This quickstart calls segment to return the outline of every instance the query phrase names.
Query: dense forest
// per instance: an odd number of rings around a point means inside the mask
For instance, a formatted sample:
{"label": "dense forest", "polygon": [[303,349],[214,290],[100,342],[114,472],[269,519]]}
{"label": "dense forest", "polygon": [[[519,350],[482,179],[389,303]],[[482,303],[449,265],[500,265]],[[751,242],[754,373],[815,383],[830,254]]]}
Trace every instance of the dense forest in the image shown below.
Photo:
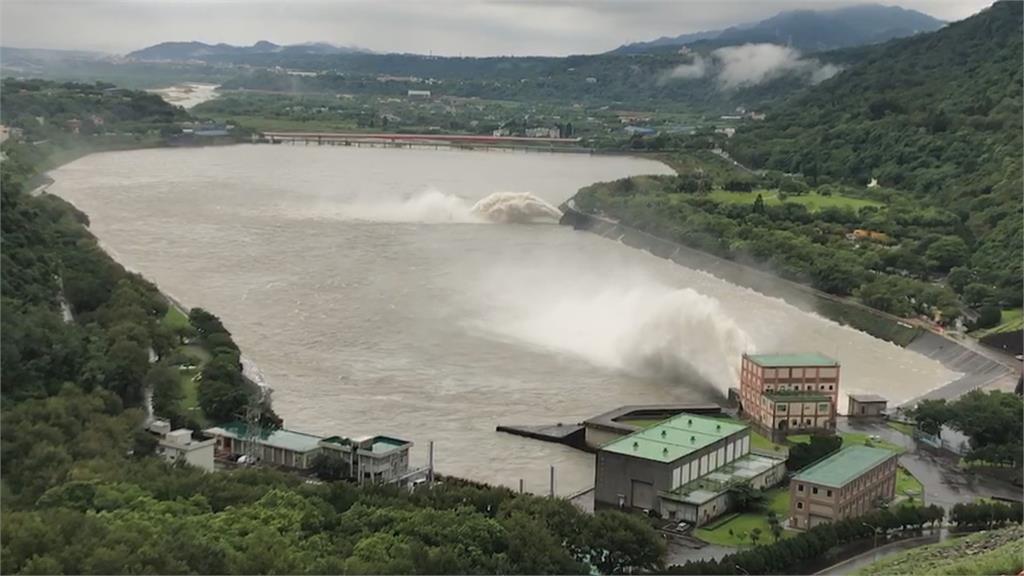
{"label": "dense forest", "polygon": [[[174,412],[181,394],[176,376],[182,339],[198,343],[211,358],[203,368],[198,399],[205,417],[218,422],[235,416],[252,394],[241,375],[238,350],[224,324],[212,314],[194,308],[183,325],[167,325],[169,303],[153,284],[121,267],[102,251],[88,229],[88,216],[50,194],[30,195],[25,187],[54,162],[52,146],[18,140],[5,141],[0,188],[3,330],[0,336],[2,399],[2,458],[0,570],[8,574],[118,573],[589,573],[594,569],[609,573],[661,567],[665,546],[644,518],[610,511],[588,516],[567,501],[533,496],[448,478],[412,493],[398,489],[316,481],[264,468],[208,473],[183,465],[171,465],[154,455],[155,438],[144,430],[146,389],[152,391],[154,409],[184,425],[198,427],[191,414]],[[17,106],[44,117],[114,114],[106,105],[110,93],[124,110],[140,111],[116,117],[154,129],[185,114],[143,93],[115,92],[103,87],[36,84],[39,90],[26,90]],[[104,135],[63,133],[62,142],[81,150],[104,149]],[[81,90],[95,96],[91,107],[70,93]],[[38,91],[38,104],[25,94]]]}
{"label": "dense forest", "polygon": [[742,260],[839,296],[853,295],[869,306],[901,316],[924,315],[946,324],[970,308],[969,323],[981,327],[999,323],[1000,308],[1020,307],[1022,296],[1021,134],[1022,116],[1021,4],[1006,2],[940,31],[861,50],[864,60],[835,77],[768,111],[766,121],[742,123],[733,138],[713,140],[705,136],[659,142],[659,148],[708,155],[700,149],[723,145],[732,157],[755,171],[712,157],[696,165],[725,165],[732,173],[700,168],[673,178],[639,178],[587,187],[576,197],[579,208],[608,214],[634,226],[727,258]]}

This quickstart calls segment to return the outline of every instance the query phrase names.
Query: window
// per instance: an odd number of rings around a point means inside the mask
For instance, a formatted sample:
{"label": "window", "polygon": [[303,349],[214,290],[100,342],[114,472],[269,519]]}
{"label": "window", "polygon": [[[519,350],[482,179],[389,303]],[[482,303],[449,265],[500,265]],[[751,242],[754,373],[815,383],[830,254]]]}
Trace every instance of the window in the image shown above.
{"label": "window", "polygon": [[833,385],[828,385],[828,389],[829,391],[833,390]]}
{"label": "window", "polygon": [[833,493],[832,490],[827,490],[826,495],[828,497],[832,497]]}
{"label": "window", "polygon": [[812,494],[818,494],[818,492],[819,492],[817,487],[812,487]]}
{"label": "window", "polygon": [[804,485],[800,484],[797,484],[797,489],[799,492],[803,492],[804,490]]}
{"label": "window", "polygon": [[786,412],[787,410],[787,404],[779,404],[777,405],[779,413],[780,412]]}
{"label": "window", "polygon": [[797,509],[803,509],[803,502],[797,502]]}
{"label": "window", "polygon": [[818,406],[819,412],[828,412],[829,408],[829,406],[826,402],[826,404],[819,404]]}

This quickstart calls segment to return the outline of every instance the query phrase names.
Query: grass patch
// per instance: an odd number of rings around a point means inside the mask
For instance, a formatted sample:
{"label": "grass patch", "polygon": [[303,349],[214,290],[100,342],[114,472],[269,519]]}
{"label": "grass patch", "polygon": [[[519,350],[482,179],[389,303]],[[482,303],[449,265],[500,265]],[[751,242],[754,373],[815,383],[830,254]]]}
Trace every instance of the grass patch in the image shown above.
{"label": "grass patch", "polygon": [[881,560],[856,572],[857,576],[890,575],[922,576],[927,575],[963,575],[1018,574],[1024,567],[1024,527],[1015,526],[1008,528],[978,533],[948,541],[912,549]]}
{"label": "grass patch", "polygon": [[1024,309],[1018,308],[1013,309],[1006,309],[1002,310],[1000,324],[990,328],[970,333],[977,338],[982,338],[994,334],[1024,329]]}
{"label": "grass patch", "polygon": [[897,468],[896,481],[896,492],[897,496],[911,496],[915,498],[920,498],[923,494],[923,484],[901,466]]}
{"label": "grass patch", "polygon": [[780,199],[778,190],[761,189],[748,192],[734,192],[723,190],[715,190],[708,194],[709,198],[722,203],[747,204],[752,204],[760,193],[765,205],[777,205],[787,201],[803,205],[810,211],[817,211],[829,207],[849,208],[855,210],[868,206],[879,207],[884,205],[879,202],[834,194],[827,196],[820,195],[815,192],[797,196],[789,195],[784,201]]}
{"label": "grass patch", "polygon": [[164,326],[173,330],[187,327],[189,323],[188,317],[174,306],[170,305],[165,315],[162,319],[161,322]]}
{"label": "grass patch", "polygon": [[[870,443],[871,446],[888,449],[898,453],[902,453],[906,450],[902,447],[882,440],[869,440],[869,435],[858,433],[841,433],[839,434],[843,441],[842,446],[844,448],[857,445],[866,445]],[[800,435],[791,435],[786,438],[790,444],[802,443],[806,444],[810,443],[810,434],[802,434]]]}
{"label": "grass patch", "polygon": [[[767,492],[766,508],[764,512],[735,514],[724,519],[699,528],[695,532],[695,536],[708,543],[735,547],[752,545],[748,535],[756,528],[761,529],[761,536],[758,543],[769,543],[774,541],[770,526],[767,520],[767,514],[769,510],[774,511],[783,525],[788,515],[790,500],[789,490],[785,488],[776,488]],[[792,537],[797,532],[784,529],[780,538]]]}

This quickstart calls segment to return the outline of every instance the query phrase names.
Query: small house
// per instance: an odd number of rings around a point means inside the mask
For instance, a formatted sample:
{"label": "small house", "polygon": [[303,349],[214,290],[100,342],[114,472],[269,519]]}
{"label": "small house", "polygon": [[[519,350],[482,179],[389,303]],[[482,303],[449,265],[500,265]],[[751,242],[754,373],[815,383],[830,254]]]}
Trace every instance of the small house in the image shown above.
{"label": "small house", "polygon": [[848,398],[848,411],[847,415],[852,418],[857,417],[866,417],[881,416],[885,413],[887,406],[887,400],[883,397],[871,394],[859,394],[855,395],[851,394]]}

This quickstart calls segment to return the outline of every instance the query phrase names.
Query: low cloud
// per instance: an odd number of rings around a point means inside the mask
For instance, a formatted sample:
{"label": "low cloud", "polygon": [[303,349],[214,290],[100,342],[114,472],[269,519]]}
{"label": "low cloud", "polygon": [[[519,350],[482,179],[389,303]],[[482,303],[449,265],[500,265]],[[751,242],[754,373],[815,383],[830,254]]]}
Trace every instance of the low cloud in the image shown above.
{"label": "low cloud", "polygon": [[720,67],[717,78],[719,85],[726,90],[756,85],[789,74],[797,74],[803,76],[812,84],[816,84],[833,76],[841,70],[832,64],[822,65],[817,59],[804,59],[799,51],[789,47],[772,44],[763,43],[719,48],[712,53]]}
{"label": "low cloud", "polygon": [[698,54],[694,54],[692,63],[686,64],[681,64],[670,70],[663,75],[662,80],[687,79],[691,79],[702,78],[706,73],[707,64],[704,58]]}
{"label": "low cloud", "polygon": [[804,58],[798,50],[789,47],[765,43],[724,47],[714,50],[708,58],[694,53],[692,62],[679,65],[663,73],[660,81],[696,79],[708,76],[714,76],[721,90],[730,90],[752,86],[786,75],[798,75],[811,84],[817,84],[830,78],[840,72],[841,68],[832,64],[823,64],[815,58]]}

